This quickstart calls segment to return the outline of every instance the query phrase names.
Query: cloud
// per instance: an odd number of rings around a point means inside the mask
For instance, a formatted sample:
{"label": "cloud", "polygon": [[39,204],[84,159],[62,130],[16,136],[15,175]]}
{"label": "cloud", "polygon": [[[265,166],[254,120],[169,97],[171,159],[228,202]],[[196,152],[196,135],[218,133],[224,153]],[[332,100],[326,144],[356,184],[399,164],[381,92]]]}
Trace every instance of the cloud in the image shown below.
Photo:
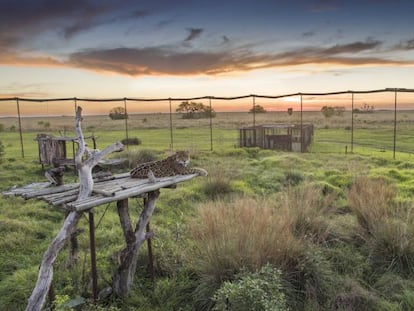
{"label": "cloud", "polygon": [[189,34],[184,41],[184,42],[188,42],[193,40],[197,38],[201,35],[204,30],[200,28],[187,28],[187,29],[189,32]]}
{"label": "cloud", "polygon": [[6,50],[0,51],[0,64],[8,65],[21,66],[45,67],[62,67],[67,65],[53,57],[49,56],[30,56],[20,55]]}
{"label": "cloud", "polygon": [[184,75],[205,74],[212,75],[235,71],[248,71],[257,69],[277,67],[296,66],[310,64],[331,64],[347,66],[380,65],[414,65],[413,61],[397,61],[390,59],[376,57],[360,56],[359,53],[373,50],[381,46],[382,42],[370,40],[365,42],[356,42],[328,47],[308,47],[280,53],[257,53],[245,48],[237,48],[230,50],[207,52],[183,52],[177,51],[170,47],[134,48],[122,48],[98,50],[91,50],[73,53],[67,65],[98,71],[103,71],[135,76],[146,75]]}
{"label": "cloud", "polygon": [[307,38],[315,36],[315,32],[313,31],[307,31],[309,32],[305,32],[301,35],[305,38]]}
{"label": "cloud", "polygon": [[145,48],[141,49],[125,48],[121,48],[102,50],[87,51],[74,53],[70,56],[69,64],[77,67],[101,71],[107,71],[130,75],[154,75],[158,74],[179,75],[209,73],[213,73],[218,70],[221,71],[229,61],[227,53],[185,52],[175,52],[163,47],[157,47],[155,48]]}
{"label": "cloud", "polygon": [[125,10],[130,5],[129,1],[104,1],[82,0],[60,1],[45,1],[21,0],[17,1],[9,0],[5,0],[0,2],[0,43],[3,49],[14,48],[31,40],[37,36],[52,29],[62,34],[64,38],[69,39],[78,34],[97,26],[128,18],[141,18],[150,13],[132,8]]}
{"label": "cloud", "polygon": [[414,39],[410,39],[410,40],[401,41],[400,43],[394,46],[394,49],[397,50],[403,50],[405,51],[414,50]]}

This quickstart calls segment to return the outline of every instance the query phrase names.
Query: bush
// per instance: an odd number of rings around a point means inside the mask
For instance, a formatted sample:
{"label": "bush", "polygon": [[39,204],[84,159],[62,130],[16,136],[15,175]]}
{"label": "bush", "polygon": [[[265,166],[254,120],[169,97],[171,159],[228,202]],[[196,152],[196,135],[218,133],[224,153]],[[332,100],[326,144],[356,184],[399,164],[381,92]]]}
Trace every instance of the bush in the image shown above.
{"label": "bush", "polygon": [[123,145],[139,145],[141,144],[141,140],[139,138],[135,137],[136,138],[126,138],[121,141]]}
{"label": "bush", "polygon": [[209,198],[213,200],[215,200],[223,197],[233,192],[230,180],[229,179],[219,175],[219,176],[215,175],[215,177],[209,177],[207,181],[205,181],[203,186],[202,187],[202,192]]}
{"label": "bush", "polygon": [[245,271],[236,276],[236,280],[232,282],[228,281],[224,283],[217,291],[214,297],[216,304],[213,310],[247,310],[261,310],[268,311],[287,310],[286,301],[285,296],[281,289],[281,271],[267,264],[258,271],[253,273]]}

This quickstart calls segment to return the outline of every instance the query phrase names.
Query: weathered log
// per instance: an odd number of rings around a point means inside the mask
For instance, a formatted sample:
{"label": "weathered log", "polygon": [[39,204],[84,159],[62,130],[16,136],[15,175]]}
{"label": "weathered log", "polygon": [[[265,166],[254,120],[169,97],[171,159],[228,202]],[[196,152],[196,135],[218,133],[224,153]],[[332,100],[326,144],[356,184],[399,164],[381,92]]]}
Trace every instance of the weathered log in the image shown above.
{"label": "weathered log", "polygon": [[71,235],[75,230],[82,213],[72,212],[67,216],[61,229],[45,253],[40,266],[37,283],[28,301],[26,311],[34,311],[41,310],[43,306],[53,278],[53,265],[59,252]]}
{"label": "weathered log", "polygon": [[127,295],[131,287],[136,269],[139,248],[147,238],[145,230],[155,208],[156,201],[159,195],[159,190],[158,190],[148,193],[148,198],[145,202],[144,208],[141,214],[133,236],[133,238],[130,233],[131,227],[131,222],[125,206],[122,207],[122,212],[119,212],[119,216],[123,227],[124,233],[126,240],[126,247],[121,252],[121,263],[113,279],[113,292],[118,296],[122,297]]}

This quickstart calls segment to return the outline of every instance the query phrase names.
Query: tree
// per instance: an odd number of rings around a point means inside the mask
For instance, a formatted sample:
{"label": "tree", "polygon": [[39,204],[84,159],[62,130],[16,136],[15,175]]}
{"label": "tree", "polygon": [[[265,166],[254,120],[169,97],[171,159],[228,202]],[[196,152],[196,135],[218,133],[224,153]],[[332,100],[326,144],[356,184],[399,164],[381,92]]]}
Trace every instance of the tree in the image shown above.
{"label": "tree", "polygon": [[125,108],[118,106],[119,107],[115,107],[110,110],[109,117],[113,120],[117,120],[128,119],[128,116],[126,112]]}
{"label": "tree", "polygon": [[345,107],[339,106],[331,107],[333,106],[323,106],[321,109],[322,114],[327,118],[334,116],[343,116],[343,115],[345,111]]}
{"label": "tree", "polygon": [[293,108],[288,108],[287,111],[288,114],[291,115],[293,114]]}
{"label": "tree", "polygon": [[256,113],[265,113],[267,112],[264,107],[263,107],[260,105],[255,105],[253,109],[252,107],[249,111],[251,113],[255,112]]}
{"label": "tree", "polygon": [[176,112],[181,113],[183,113],[182,118],[185,119],[196,119],[214,117],[216,116],[216,114],[212,108],[201,103],[184,101],[180,104],[176,110]]}
{"label": "tree", "polygon": [[327,106],[323,106],[321,109],[321,111],[325,118],[328,118],[333,116],[334,115],[334,111],[333,107]]}

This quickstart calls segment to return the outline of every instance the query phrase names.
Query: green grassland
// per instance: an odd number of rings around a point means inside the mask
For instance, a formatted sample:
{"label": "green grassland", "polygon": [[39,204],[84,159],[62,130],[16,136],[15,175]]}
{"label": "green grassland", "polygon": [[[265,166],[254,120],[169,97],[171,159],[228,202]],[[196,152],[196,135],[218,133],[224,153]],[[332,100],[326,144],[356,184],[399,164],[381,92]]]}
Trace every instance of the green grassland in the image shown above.
{"label": "green grassland", "polygon": [[[83,296],[82,310],[245,310],[293,310],[414,310],[414,225],[413,202],[414,188],[411,128],[412,112],[405,112],[398,116],[397,156],[393,160],[393,115],[388,112],[358,115],[354,121],[354,153],[350,153],[350,121],[348,115],[326,119],[319,113],[306,113],[303,121],[315,123],[314,141],[308,153],[299,154],[252,148],[237,148],[239,127],[251,125],[251,114],[219,114],[213,121],[213,152],[211,148],[209,120],[182,120],[175,115],[173,134],[174,149],[189,149],[192,154],[192,165],[206,168],[210,174],[178,185],[177,189],[163,189],[151,222],[155,235],[153,241],[156,277],[154,282],[150,279],[146,246],[141,249],[133,288],[129,296],[123,299],[112,297],[100,300],[96,306],[91,303],[90,265],[87,217],[82,218],[79,227],[85,231],[79,236],[80,252],[77,266],[68,268],[68,250],[62,250],[55,265],[54,288],[57,296],[54,304],[57,310],[69,310],[68,304]],[[62,225],[64,214],[43,202],[13,197],[0,196],[0,310],[23,310],[36,281],[38,268],[43,254]],[[37,144],[33,139],[37,132],[72,135],[72,118],[47,118],[50,125],[44,128],[45,119],[22,120],[25,158],[21,158],[20,134],[11,128],[15,119],[0,119],[5,128],[0,137],[5,152],[0,162],[0,190],[45,180],[38,158]],[[118,263],[117,254],[125,246],[115,204],[95,208],[99,290],[107,287]],[[135,115],[128,120],[129,137],[138,137],[142,143],[113,156],[136,156],[145,151],[161,159],[172,146],[168,115]],[[83,125],[85,135],[98,135],[98,147],[102,148],[125,137],[124,121],[95,116],[85,118]],[[287,114],[270,114],[256,115],[256,123],[288,122]],[[141,199],[130,199],[130,214],[135,220],[142,209]],[[66,183],[77,179],[73,170],[68,170],[64,178]],[[117,171],[128,171],[127,166]]]}

